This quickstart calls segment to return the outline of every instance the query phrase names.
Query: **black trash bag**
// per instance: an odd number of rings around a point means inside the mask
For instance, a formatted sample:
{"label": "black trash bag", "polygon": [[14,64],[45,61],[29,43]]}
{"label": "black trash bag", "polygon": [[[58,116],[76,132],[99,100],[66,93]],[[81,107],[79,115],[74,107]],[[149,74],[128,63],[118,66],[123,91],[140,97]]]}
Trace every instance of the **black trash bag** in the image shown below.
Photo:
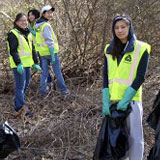
{"label": "black trash bag", "polygon": [[96,147],[94,153],[93,160],[118,160],[123,157],[124,157],[129,148],[128,139],[128,135],[129,135],[126,129],[126,121],[125,121],[127,117],[131,111],[131,107],[129,106],[126,112],[115,109],[117,108],[117,103],[115,103],[111,105],[110,109],[111,113],[111,117],[107,116],[103,118],[102,126],[101,127],[97,141]]}
{"label": "black trash bag", "polygon": [[20,147],[20,143],[19,138],[16,132],[11,128],[7,122],[3,123],[0,127],[0,158],[5,158],[12,152],[19,149]]}
{"label": "black trash bag", "polygon": [[107,130],[108,124],[108,118],[106,117],[104,117],[103,120],[99,134],[98,139],[97,137],[97,141],[96,148],[95,148],[93,160],[104,160],[103,153],[104,155],[105,150],[107,147],[107,143],[104,142],[108,141],[108,134]]}
{"label": "black trash bag", "polygon": [[153,110],[149,115],[147,119],[147,122],[149,126],[155,130],[156,130],[160,115],[160,90],[154,102],[153,106]]}
{"label": "black trash bag", "polygon": [[152,127],[155,131],[155,143],[153,147],[151,149],[149,153],[149,156],[146,158],[149,160],[160,160],[160,90],[154,102],[153,106],[153,110],[149,115],[147,119],[147,122],[151,128]]}

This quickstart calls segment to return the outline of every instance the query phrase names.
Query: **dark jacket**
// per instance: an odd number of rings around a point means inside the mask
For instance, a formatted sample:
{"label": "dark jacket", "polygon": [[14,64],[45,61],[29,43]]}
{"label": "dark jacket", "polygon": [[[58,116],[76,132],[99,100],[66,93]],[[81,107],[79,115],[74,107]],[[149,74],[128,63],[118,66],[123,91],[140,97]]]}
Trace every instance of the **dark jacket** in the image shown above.
{"label": "dark jacket", "polygon": [[153,110],[149,115],[147,119],[147,124],[148,122],[149,126],[155,130],[155,143],[151,149],[149,153],[149,157],[148,155],[147,160],[159,160],[160,158],[160,90],[154,102],[153,106]]}
{"label": "dark jacket", "polygon": [[[139,63],[137,71],[137,75],[131,86],[133,88],[136,90],[138,90],[140,86],[141,86],[145,79],[146,71],[148,66],[149,58],[149,54],[147,50],[146,50],[141,58],[140,63]],[[122,45],[122,48],[120,50],[120,55],[117,59],[117,64],[119,65],[125,53],[132,52],[134,49],[134,43],[136,39],[136,36],[135,36],[132,23],[130,21],[130,28],[128,38],[128,42],[130,43]],[[103,82],[103,88],[108,88],[108,69],[106,56],[104,56],[104,63]],[[107,49],[107,54],[110,54],[111,52],[111,50],[115,40],[115,36],[114,29],[115,22],[114,21],[112,27],[113,37],[114,37],[112,41]]]}
{"label": "dark jacket", "polygon": [[[17,50],[19,43],[18,45],[18,40],[16,36],[11,32],[9,32],[8,35],[7,40],[9,44],[10,50],[10,55],[12,56],[15,63],[17,65],[21,63],[21,61],[18,53]],[[23,35],[27,42],[28,42],[28,38],[27,37],[30,32],[28,28],[25,30],[22,29],[16,25],[13,27],[15,28]],[[35,48],[33,44],[33,41],[32,44],[32,54],[34,63],[37,64],[38,62],[36,53]]]}
{"label": "dark jacket", "polygon": [[36,20],[37,25],[39,23],[45,22],[48,22],[48,18],[47,20],[46,18],[42,16],[42,17]]}

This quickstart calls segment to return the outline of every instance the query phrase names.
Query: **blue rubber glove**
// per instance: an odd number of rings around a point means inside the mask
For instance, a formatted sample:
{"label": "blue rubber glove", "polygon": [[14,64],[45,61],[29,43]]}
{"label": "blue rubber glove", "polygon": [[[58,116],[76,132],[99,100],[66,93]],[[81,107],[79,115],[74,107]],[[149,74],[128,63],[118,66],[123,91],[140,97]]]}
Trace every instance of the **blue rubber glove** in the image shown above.
{"label": "blue rubber glove", "polygon": [[37,64],[34,64],[33,67],[34,71],[41,71],[41,67]]}
{"label": "blue rubber glove", "polygon": [[126,111],[128,107],[129,102],[130,103],[132,99],[135,95],[137,91],[131,87],[128,87],[125,92],[122,100],[118,102],[117,106],[117,110],[119,110]]}
{"label": "blue rubber glove", "polygon": [[30,26],[28,27],[31,33],[35,36],[36,36],[36,31],[32,28],[34,27]]}
{"label": "blue rubber glove", "polygon": [[102,91],[102,101],[103,103],[102,112],[104,118],[107,114],[108,115],[110,116],[111,115],[110,112],[110,97],[109,88],[104,88]]}
{"label": "blue rubber glove", "polygon": [[49,47],[49,49],[51,56],[52,64],[56,63],[55,62],[54,49],[52,46],[50,49]]}
{"label": "blue rubber glove", "polygon": [[17,72],[22,75],[24,73],[24,69],[22,64],[21,63],[17,65]]}

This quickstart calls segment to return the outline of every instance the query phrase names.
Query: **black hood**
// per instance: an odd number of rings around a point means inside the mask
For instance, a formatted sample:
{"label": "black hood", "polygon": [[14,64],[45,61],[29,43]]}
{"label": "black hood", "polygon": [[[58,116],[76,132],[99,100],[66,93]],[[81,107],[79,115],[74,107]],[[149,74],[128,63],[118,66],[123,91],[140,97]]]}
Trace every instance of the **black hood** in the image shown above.
{"label": "black hood", "polygon": [[113,20],[112,25],[112,29],[113,39],[109,46],[107,50],[108,53],[110,53],[113,45],[115,42],[115,41],[117,38],[115,34],[114,27],[117,21],[121,20],[125,19],[124,20],[129,22],[130,26],[128,37],[128,41],[129,43],[125,51],[125,52],[132,51],[133,51],[134,47],[134,43],[136,39],[136,37],[134,33],[133,25],[130,19],[125,16],[116,16]]}
{"label": "black hood", "polygon": [[128,40],[129,42],[132,38],[136,38],[134,32],[133,25],[130,19],[125,16],[117,16],[113,19],[112,26],[112,30],[114,40],[116,37],[114,29],[114,27],[117,21],[122,20],[128,21],[130,25],[130,27],[128,36]]}

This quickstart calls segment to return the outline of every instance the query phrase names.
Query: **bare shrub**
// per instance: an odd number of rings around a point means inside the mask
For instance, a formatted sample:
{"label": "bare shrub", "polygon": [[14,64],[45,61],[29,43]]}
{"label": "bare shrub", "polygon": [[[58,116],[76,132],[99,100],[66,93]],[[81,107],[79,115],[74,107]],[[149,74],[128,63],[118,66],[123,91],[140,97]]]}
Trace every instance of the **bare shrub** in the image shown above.
{"label": "bare shrub", "polygon": [[[117,13],[127,13],[132,18],[136,35],[138,39],[148,42],[152,46],[151,61],[147,78],[148,81],[144,84],[144,106],[144,117],[146,118],[149,112],[157,90],[160,83],[159,78],[159,64],[160,28],[159,24],[160,18],[159,0],[81,0],[30,0],[6,0],[0,2],[0,24],[1,28],[0,35],[0,41],[1,45],[0,52],[0,103],[0,122],[7,120],[16,130],[20,136],[22,145],[22,149],[19,154],[15,153],[7,159],[13,159],[13,157],[21,157],[21,159],[52,159],[56,160],[65,159],[82,159],[88,160],[92,159],[95,144],[102,117],[101,114],[101,93],[102,79],[101,72],[103,65],[103,51],[106,43],[108,43],[112,40],[111,25],[113,16]],[[51,23],[59,41],[60,49],[60,54],[62,69],[68,87],[71,91],[69,98],[63,98],[58,94],[57,90],[52,89],[47,96],[43,98],[39,96],[39,85],[40,73],[32,73],[32,80],[27,95],[26,101],[30,104],[30,108],[37,114],[33,119],[27,119],[19,121],[13,118],[13,112],[14,91],[13,76],[9,67],[8,54],[6,43],[6,37],[8,32],[13,26],[13,21],[17,13],[22,12],[26,12],[32,8],[40,9],[45,4],[51,4],[55,6],[54,18]],[[144,125],[145,140],[145,159],[152,143],[153,132]]]}

